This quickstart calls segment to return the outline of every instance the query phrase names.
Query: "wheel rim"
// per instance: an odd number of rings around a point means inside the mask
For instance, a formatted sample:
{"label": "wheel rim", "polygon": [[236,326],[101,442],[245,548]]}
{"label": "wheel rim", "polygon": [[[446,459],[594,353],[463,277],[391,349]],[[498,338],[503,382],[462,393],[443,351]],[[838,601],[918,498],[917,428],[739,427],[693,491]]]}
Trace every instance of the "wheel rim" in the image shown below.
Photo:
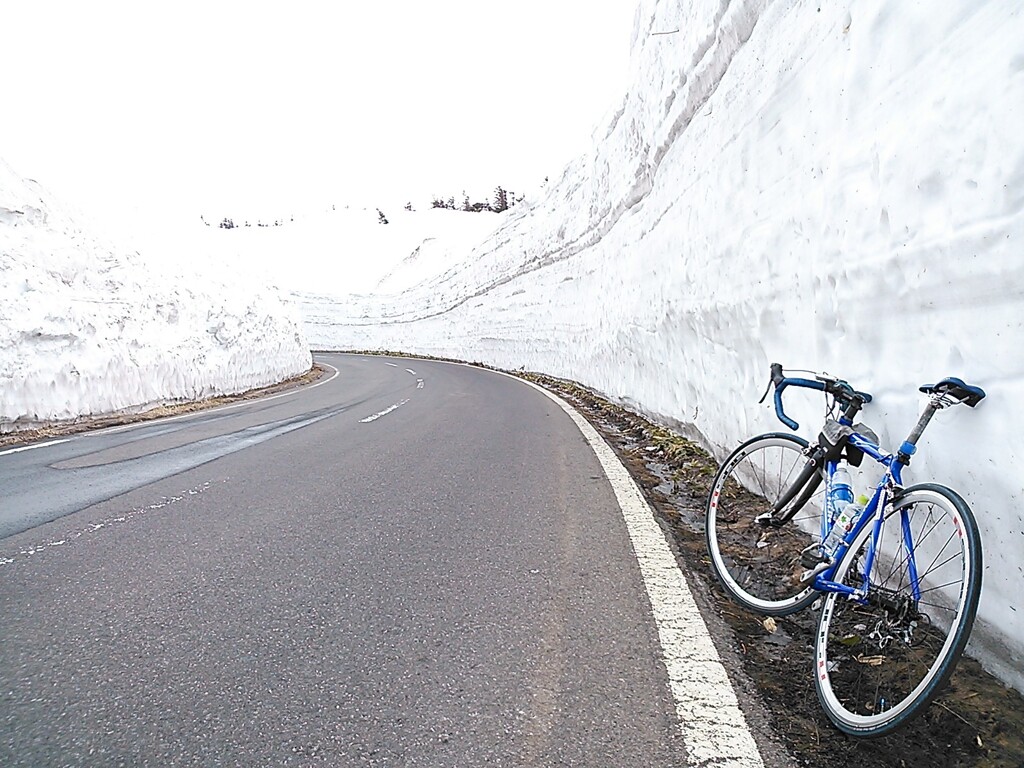
{"label": "wheel rim", "polygon": [[[944,682],[964,645],[971,620],[968,609],[968,595],[973,578],[969,536],[965,535],[965,521],[954,503],[936,491],[919,490],[906,495],[888,515],[872,572],[872,583],[880,586],[865,605],[831,593],[825,601],[816,642],[816,683],[824,706],[835,723],[855,733],[897,726],[925,705]],[[837,571],[836,580],[851,586],[860,586],[863,566],[872,531],[869,525],[859,536]],[[901,533],[903,518],[905,512],[913,537],[921,587],[920,601],[914,600]]]}
{"label": "wheel rim", "polygon": [[800,564],[801,551],[819,540],[820,519],[824,493],[824,484],[793,519],[781,528],[765,528],[756,522],[757,516],[770,510],[781,494],[797,476],[806,459],[802,452],[806,444],[794,437],[779,435],[760,438],[740,447],[726,461],[715,480],[709,501],[706,526],[709,550],[716,572],[728,591],[750,609],[764,613],[783,614],[803,608],[814,596],[813,589],[799,581],[805,567]]}

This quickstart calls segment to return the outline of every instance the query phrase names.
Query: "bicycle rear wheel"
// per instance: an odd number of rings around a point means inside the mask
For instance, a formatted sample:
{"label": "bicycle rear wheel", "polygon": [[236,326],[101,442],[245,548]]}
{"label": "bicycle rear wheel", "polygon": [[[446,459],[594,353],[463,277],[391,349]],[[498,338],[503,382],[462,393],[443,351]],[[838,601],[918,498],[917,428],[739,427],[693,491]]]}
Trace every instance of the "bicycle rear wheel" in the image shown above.
{"label": "bicycle rear wheel", "polygon": [[785,433],[769,433],[751,439],[739,446],[725,461],[714,479],[706,510],[706,539],[713,569],[726,591],[741,605],[760,614],[779,616],[795,612],[812,603],[818,593],[799,580],[805,569],[799,561],[802,551],[819,540],[821,518],[824,502],[824,484],[820,485],[813,496],[781,527],[766,526],[756,520],[758,516],[770,511],[775,503],[797,478],[806,461],[807,440]]}
{"label": "bicycle rear wheel", "polygon": [[[815,682],[820,702],[834,725],[850,735],[871,737],[884,735],[903,725],[927,705],[947,681],[966,644],[974,619],[981,590],[982,558],[980,538],[973,515],[964,500],[953,491],[940,485],[924,484],[907,488],[890,506],[876,550],[866,604],[830,592],[824,601],[815,644]],[[835,580],[850,586],[860,587],[873,527],[871,523],[862,530],[838,566]],[[906,536],[911,537],[920,595],[914,594]]]}

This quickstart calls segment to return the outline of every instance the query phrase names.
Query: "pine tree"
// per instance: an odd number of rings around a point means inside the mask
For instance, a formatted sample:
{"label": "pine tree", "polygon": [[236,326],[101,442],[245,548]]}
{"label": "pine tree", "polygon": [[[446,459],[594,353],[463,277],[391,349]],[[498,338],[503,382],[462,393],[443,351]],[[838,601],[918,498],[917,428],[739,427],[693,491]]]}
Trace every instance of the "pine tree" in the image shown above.
{"label": "pine tree", "polygon": [[492,209],[496,212],[502,212],[508,210],[508,199],[506,190],[502,187],[498,186],[495,191],[495,197]]}

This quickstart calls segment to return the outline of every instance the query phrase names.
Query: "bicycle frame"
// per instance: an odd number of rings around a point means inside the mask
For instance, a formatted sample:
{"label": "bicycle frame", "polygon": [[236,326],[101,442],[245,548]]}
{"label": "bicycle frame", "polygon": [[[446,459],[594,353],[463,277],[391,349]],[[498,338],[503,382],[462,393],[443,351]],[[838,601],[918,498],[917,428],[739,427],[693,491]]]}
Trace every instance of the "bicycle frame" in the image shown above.
{"label": "bicycle frame", "polygon": [[[816,575],[813,585],[816,590],[848,595],[852,599],[866,602],[877,546],[885,520],[885,510],[894,495],[902,486],[902,473],[903,465],[896,455],[883,452],[880,447],[859,433],[854,432],[848,437],[849,444],[860,450],[886,469],[857,523],[845,536],[830,566]],[[862,584],[857,589],[832,580],[840,562],[851,544],[865,527],[870,524],[874,525],[864,565]],[[921,593],[916,564],[914,544],[906,514],[901,512],[901,527],[904,547],[907,554],[911,586],[915,601],[920,600]],[[826,504],[822,512],[822,542],[826,538],[834,523],[829,523],[828,508]],[[838,462],[831,460],[828,464],[828,485],[826,491],[830,488]],[[840,422],[852,427],[849,419],[841,418]]]}
{"label": "bicycle frame", "polygon": [[[783,423],[796,431],[798,424],[783,411],[782,393],[789,385],[825,392],[842,408],[837,422],[851,431],[846,436],[847,443],[885,467],[884,474],[855,526],[847,532],[832,558],[816,567],[811,587],[821,592],[842,594],[865,603],[871,584],[870,575],[874,565],[888,506],[902,489],[902,470],[916,451],[917,442],[936,411],[950,405],[962,403],[974,407],[986,396],[984,390],[950,376],[933,385],[924,385],[919,389],[930,396],[929,402],[911,432],[895,454],[885,452],[872,440],[854,430],[853,419],[862,406],[873,401],[869,393],[856,391],[846,382],[823,374],[811,379],[786,377],[780,364],[771,364],[771,381],[762,402],[774,385],[774,402],[776,414]],[[853,543],[869,523],[874,525],[865,558],[862,583],[858,588],[833,581],[840,563]],[[901,511],[901,532],[911,595],[916,603],[921,600],[921,587],[914,542],[908,514]],[[829,500],[839,456],[826,461],[826,501],[821,512],[821,541],[825,541],[834,525],[835,510]],[[777,501],[773,510],[763,517],[766,522],[772,523],[772,516],[796,497],[797,506],[779,519],[785,523],[808,498],[798,498],[799,488],[808,477],[804,474],[816,466],[809,463],[793,488]]]}
{"label": "bicycle frame", "polygon": [[[707,503],[705,536],[712,568],[727,593],[748,610],[767,616],[787,616],[812,606],[820,609],[814,643],[814,685],[821,705],[834,725],[851,736],[882,736],[899,727],[922,710],[942,689],[965,648],[980,598],[983,562],[978,524],[966,501],[950,487],[929,482],[903,487],[903,471],[911,462],[922,434],[937,411],[960,403],[974,407],[986,397],[984,390],[952,376],[918,387],[929,399],[906,438],[889,453],[871,429],[854,421],[873,396],[828,373],[813,373],[813,378],[788,377],[780,363],[770,364],[770,380],[760,403],[774,390],[775,416],[795,432],[801,425],[784,412],[782,392],[792,386],[825,394],[825,419],[815,440],[776,431],[755,435],[733,449],[716,474]],[[882,468],[871,496],[854,502],[847,466],[861,466],[865,455]]]}

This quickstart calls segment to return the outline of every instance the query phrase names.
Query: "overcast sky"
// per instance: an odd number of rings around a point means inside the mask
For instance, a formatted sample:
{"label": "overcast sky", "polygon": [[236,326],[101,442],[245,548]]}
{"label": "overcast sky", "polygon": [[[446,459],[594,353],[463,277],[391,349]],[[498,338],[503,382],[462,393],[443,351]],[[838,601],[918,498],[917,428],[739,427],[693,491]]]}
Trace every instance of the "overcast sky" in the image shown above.
{"label": "overcast sky", "polygon": [[623,95],[635,0],[514,0],[381,0],[322,2],[53,2],[8,3],[0,27],[0,156],[22,175],[33,178],[89,212],[153,205],[231,215],[336,202],[374,203],[376,197],[426,199],[431,193],[485,195],[499,183],[515,191],[553,175],[589,145],[590,132]]}

